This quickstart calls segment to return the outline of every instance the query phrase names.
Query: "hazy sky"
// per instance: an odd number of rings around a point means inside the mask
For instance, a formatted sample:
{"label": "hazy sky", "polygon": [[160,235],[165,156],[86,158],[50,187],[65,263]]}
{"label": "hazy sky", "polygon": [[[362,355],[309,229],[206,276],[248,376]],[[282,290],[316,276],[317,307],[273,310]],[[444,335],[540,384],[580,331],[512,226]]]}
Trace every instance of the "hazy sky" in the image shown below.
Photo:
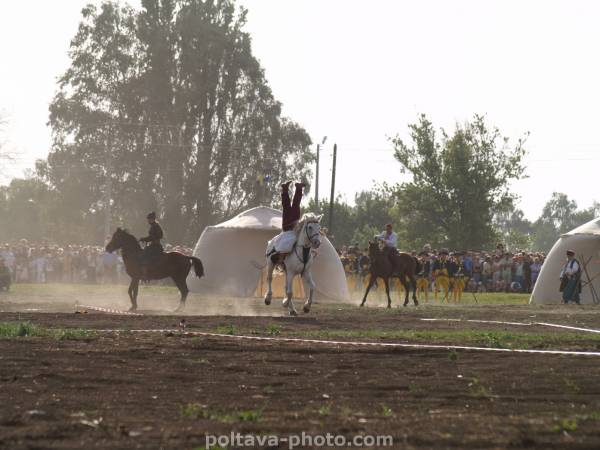
{"label": "hazy sky", "polygon": [[[600,138],[597,131],[600,117],[600,1],[503,0],[497,1],[306,0],[242,0],[249,11],[248,30],[253,37],[254,52],[261,61],[276,98],[284,104],[284,113],[306,127],[315,143],[328,136],[322,162],[321,197],[329,196],[331,146],[338,142],[337,192],[352,201],[355,192],[372,187],[373,182],[398,182],[401,178],[399,163],[395,162],[387,136],[407,136],[407,125],[424,112],[436,125],[449,129],[479,112],[514,140],[529,130],[528,179],[514,184],[514,189],[521,197],[520,205],[530,219],[537,217],[554,190],[565,192],[583,207],[590,206],[594,199],[600,200],[594,182],[600,160]],[[48,105],[56,89],[56,78],[68,66],[67,49],[78,25],[81,8],[90,1],[80,0],[0,1],[0,108],[9,114],[10,126],[6,140],[23,155],[12,169],[18,174],[49,152],[50,133],[47,127]]]}

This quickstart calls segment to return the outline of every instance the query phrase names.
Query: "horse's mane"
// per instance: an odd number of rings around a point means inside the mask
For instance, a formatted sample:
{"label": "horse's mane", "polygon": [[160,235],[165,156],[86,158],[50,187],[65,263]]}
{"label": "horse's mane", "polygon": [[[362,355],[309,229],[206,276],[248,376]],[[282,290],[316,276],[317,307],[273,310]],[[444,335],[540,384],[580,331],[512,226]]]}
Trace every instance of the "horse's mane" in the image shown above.
{"label": "horse's mane", "polygon": [[120,229],[125,239],[134,243],[139,247],[138,243],[137,242],[137,238],[126,229],[124,228],[122,228]]}
{"label": "horse's mane", "polygon": [[319,223],[320,221],[320,217],[312,212],[309,212],[304,214],[302,218],[298,222],[295,227],[295,231],[298,232],[307,224],[310,223]]}

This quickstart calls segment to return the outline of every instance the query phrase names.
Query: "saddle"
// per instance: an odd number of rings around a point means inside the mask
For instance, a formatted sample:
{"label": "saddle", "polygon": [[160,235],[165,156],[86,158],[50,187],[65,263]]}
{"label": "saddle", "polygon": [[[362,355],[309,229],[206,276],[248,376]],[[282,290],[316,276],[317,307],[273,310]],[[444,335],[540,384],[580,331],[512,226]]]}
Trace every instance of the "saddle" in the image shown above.
{"label": "saddle", "polygon": [[392,269],[392,275],[396,276],[400,276],[400,263],[398,260],[400,255],[399,255],[397,250],[393,248],[389,247],[385,247],[383,250],[383,254],[387,257],[391,265]]}
{"label": "saddle", "polygon": [[155,251],[142,252],[139,256],[139,261],[140,265],[145,266],[152,266],[156,264],[167,254],[161,249],[160,253],[156,249],[152,249]]}

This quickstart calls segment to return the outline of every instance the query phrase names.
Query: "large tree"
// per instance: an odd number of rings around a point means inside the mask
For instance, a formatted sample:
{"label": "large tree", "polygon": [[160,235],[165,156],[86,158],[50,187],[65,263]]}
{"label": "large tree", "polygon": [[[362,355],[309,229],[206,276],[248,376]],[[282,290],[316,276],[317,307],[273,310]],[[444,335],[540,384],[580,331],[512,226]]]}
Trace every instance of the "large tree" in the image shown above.
{"label": "large tree", "polygon": [[[40,180],[33,177],[31,178],[14,178],[8,186],[0,186],[0,242],[4,242],[24,238],[38,240],[60,235],[61,230],[56,221],[56,195],[48,189],[47,185]],[[74,238],[73,242],[77,242]]]}
{"label": "large tree", "polygon": [[496,212],[501,210],[515,198],[509,188],[512,181],[521,178],[524,173],[523,157],[525,153],[523,145],[524,140],[520,139],[511,147],[507,138],[502,137],[498,128],[489,128],[482,116],[476,116],[465,125],[457,125],[453,133],[449,134],[443,130],[438,134],[425,115],[421,115],[417,123],[409,126],[412,143],[408,144],[398,136],[392,139],[395,149],[395,156],[404,170],[411,175],[411,180],[398,186],[397,218],[403,225],[408,240],[417,244],[428,242],[434,245],[463,249],[490,246],[496,235],[492,220]]}
{"label": "large tree", "polygon": [[596,202],[592,207],[585,209],[578,209],[577,201],[569,199],[566,194],[562,193],[554,192],[550,200],[546,203],[540,216],[533,226],[535,247],[541,251],[548,251],[552,246],[560,235],[569,231],[574,228],[591,220],[598,214],[598,206]]}
{"label": "large tree", "polygon": [[84,8],[82,22],[70,48],[71,65],[60,80],[59,90],[51,106],[50,122],[55,142],[43,175],[83,216],[99,237],[108,206],[112,209],[113,222],[139,223],[145,212],[154,208],[163,216],[168,239],[173,242],[191,241],[204,226],[250,206],[275,203],[278,183],[293,174],[296,178],[308,178],[312,156],[309,136],[298,124],[281,116],[281,104],[274,99],[259,63],[252,53],[250,36],[243,30],[247,12],[230,0],[143,0],[141,12],[116,2],[105,2],[98,8],[91,6]]}

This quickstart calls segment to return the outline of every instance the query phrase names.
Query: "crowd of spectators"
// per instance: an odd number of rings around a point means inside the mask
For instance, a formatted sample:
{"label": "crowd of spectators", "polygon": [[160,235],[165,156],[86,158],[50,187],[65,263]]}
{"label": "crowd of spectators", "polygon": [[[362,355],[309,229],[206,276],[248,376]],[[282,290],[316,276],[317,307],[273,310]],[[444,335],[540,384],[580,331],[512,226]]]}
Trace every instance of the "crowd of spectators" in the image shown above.
{"label": "crowd of spectators", "polygon": [[[545,253],[520,251],[511,252],[505,250],[503,244],[498,244],[494,251],[449,251],[449,259],[455,267],[459,268],[466,280],[466,290],[477,292],[504,292],[531,293],[536,282],[542,266],[546,257]],[[338,251],[347,276],[353,276],[362,279],[368,274],[369,264],[368,249],[360,249],[359,244],[341,247]],[[429,268],[428,273],[419,274],[429,279],[429,287],[433,289],[435,278],[433,271],[434,262],[439,258],[439,251],[425,246],[421,252],[411,251],[412,255],[419,258],[424,268]],[[425,264],[428,260],[431,264]]]}
{"label": "crowd of spectators", "polygon": [[[3,244],[0,250],[0,259],[9,272],[12,283],[104,283],[102,284],[128,282],[129,278],[125,272],[122,258],[118,252],[112,253],[106,252],[102,246],[69,244],[62,246],[46,242],[30,242],[25,239],[16,242]],[[186,247],[165,245],[165,251],[176,251],[191,255],[192,250]]]}
{"label": "crowd of spectators", "polygon": [[[120,252],[108,253],[100,246],[71,244],[62,246],[46,242],[30,242],[22,238],[19,242],[5,243],[0,249],[0,272],[4,271],[4,280],[9,274],[11,283],[100,283],[107,284],[128,282]],[[514,292],[531,293],[545,259],[545,253],[517,251],[513,252],[505,251],[502,244],[498,244],[494,252],[480,251],[458,251],[450,252],[449,259],[459,268],[466,279],[466,290],[481,292]],[[368,273],[370,263],[367,249],[362,249],[356,244],[348,247],[343,246],[338,251],[347,276],[363,281]],[[430,268],[427,272],[419,275],[428,278],[432,290],[436,279],[432,269],[439,256],[439,251],[426,246],[421,252],[411,251],[412,255],[421,259],[423,267]],[[167,244],[164,251],[175,251],[191,255],[192,249],[180,246],[171,246]]]}

